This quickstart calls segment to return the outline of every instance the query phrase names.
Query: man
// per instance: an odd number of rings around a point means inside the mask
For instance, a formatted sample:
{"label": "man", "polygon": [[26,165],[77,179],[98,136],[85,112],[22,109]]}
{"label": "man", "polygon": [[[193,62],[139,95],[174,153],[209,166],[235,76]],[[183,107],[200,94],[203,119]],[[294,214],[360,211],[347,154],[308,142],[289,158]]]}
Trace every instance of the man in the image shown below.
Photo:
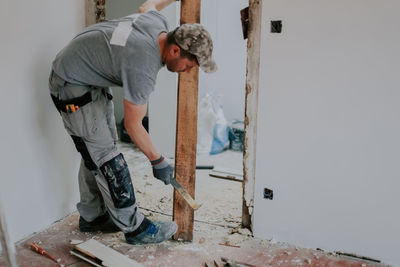
{"label": "man", "polygon": [[79,229],[85,232],[102,231],[106,232],[123,231],[127,242],[131,244],[157,243],[169,239],[177,230],[176,222],[159,222],[147,220],[137,208],[134,192],[128,168],[123,156],[118,150],[115,143],[117,136],[110,86],[122,86],[124,93],[124,118],[125,126],[132,140],[151,162],[154,176],[168,185],[173,178],[173,169],[153,145],[149,135],[142,125],[142,120],[146,113],[149,95],[154,89],[157,73],[164,64],[172,72],[188,72],[198,64],[205,72],[215,72],[216,65],[212,57],[212,41],[208,32],[199,24],[185,24],[168,33],[167,19],[157,11],[173,2],[173,0],[149,0],[140,7],[140,13],[116,20],[105,22],[90,26],[72,40],[57,56],[53,63],[49,84],[51,96],[62,118],[65,127],[82,157],[79,175],[80,201],[76,206],[80,214]]}

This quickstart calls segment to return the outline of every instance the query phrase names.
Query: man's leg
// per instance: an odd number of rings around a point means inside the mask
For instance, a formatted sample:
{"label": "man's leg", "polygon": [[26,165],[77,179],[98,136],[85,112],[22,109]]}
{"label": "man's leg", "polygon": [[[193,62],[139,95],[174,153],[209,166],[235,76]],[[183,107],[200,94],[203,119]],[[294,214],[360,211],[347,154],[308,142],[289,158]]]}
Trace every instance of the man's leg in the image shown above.
{"label": "man's leg", "polygon": [[[112,130],[115,126],[115,122],[112,105],[110,105],[111,100],[107,98],[107,94],[102,94],[101,98],[106,101],[104,106],[101,102],[95,102],[91,108],[96,117],[93,129],[94,136],[89,134],[88,138],[83,139],[94,162],[86,161],[89,168],[94,164],[99,167],[92,171],[96,179],[99,188],[108,211],[113,221],[125,234],[126,239],[128,243],[133,244],[158,243],[168,239],[177,231],[177,225],[173,222],[152,222],[145,218],[136,205],[136,201],[131,178],[127,164],[122,154],[118,152],[114,140],[116,140],[116,131]],[[104,153],[104,148],[110,147],[106,153]],[[97,140],[93,143],[94,137],[95,135]],[[110,126],[110,122],[114,124]]]}
{"label": "man's leg", "polygon": [[79,179],[80,201],[77,205],[77,208],[80,214],[79,223],[79,230],[83,232],[94,232],[98,231],[107,232],[116,232],[121,231],[113,222],[108,213],[105,207],[103,198],[101,192],[98,187],[95,176],[93,174],[85,165],[82,159],[79,171]]}
{"label": "man's leg", "polygon": [[[115,224],[124,232],[130,232],[136,230],[142,222],[144,217],[137,208],[131,179],[127,165],[122,155],[118,150],[115,143],[115,137],[111,131],[108,123],[110,114],[114,110],[110,109],[109,102],[112,102],[107,97],[102,88],[92,88],[84,87],[92,94],[92,102],[80,108],[75,112],[70,114],[66,113],[62,114],[66,127],[69,131],[77,150],[81,153],[85,168],[81,169],[83,176],[83,183],[87,185],[93,177],[101,196],[107,210]],[[63,89],[71,98],[71,91],[75,93],[81,90],[80,86],[68,85]],[[88,212],[84,209],[79,209],[83,218],[90,221],[92,214],[102,208],[98,206],[95,211]],[[86,169],[92,174],[88,175]],[[88,193],[88,191],[82,192],[82,194]]]}
{"label": "man's leg", "polygon": [[80,202],[77,204],[77,208],[80,214],[85,220],[89,222],[94,221],[98,217],[104,214],[106,211],[103,198],[97,184],[95,177],[91,171],[86,167],[82,159],[81,163],[78,176],[79,182],[80,198]]}
{"label": "man's leg", "polygon": [[[137,208],[131,179],[127,165],[121,153],[119,153],[115,144],[115,137],[109,124],[110,116],[113,111],[112,106],[110,107],[108,97],[101,88],[95,89],[84,86],[74,85],[67,83],[60,87],[55,90],[56,85],[52,84],[53,79],[51,79],[51,92],[62,101],[67,101],[86,94],[87,92],[91,92],[92,101],[89,103],[80,107],[77,111],[70,113],[60,112],[66,129],[71,136],[77,149],[81,154],[83,159],[84,165],[94,176],[99,190],[103,198],[105,206],[113,221],[126,235],[127,242],[132,244],[160,242],[171,237],[176,232],[177,228],[176,224],[172,222],[166,223],[154,223],[144,218],[143,214]],[[93,212],[86,213],[85,209],[81,209],[82,216],[88,219],[93,216]],[[101,210],[101,207],[96,207],[96,210]],[[86,180],[89,176],[84,175]]]}

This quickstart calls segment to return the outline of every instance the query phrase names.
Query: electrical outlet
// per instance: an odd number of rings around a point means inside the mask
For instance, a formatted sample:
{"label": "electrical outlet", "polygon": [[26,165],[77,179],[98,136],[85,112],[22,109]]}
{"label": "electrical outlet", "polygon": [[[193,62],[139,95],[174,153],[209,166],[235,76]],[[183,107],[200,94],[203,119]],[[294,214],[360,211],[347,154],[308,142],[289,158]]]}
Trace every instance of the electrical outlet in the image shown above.
{"label": "electrical outlet", "polygon": [[280,20],[276,20],[278,21],[271,21],[271,33],[281,33],[282,29],[282,21]]}
{"label": "electrical outlet", "polygon": [[273,190],[266,188],[264,188],[264,193],[263,191],[264,199],[268,199],[272,200],[273,198]]}

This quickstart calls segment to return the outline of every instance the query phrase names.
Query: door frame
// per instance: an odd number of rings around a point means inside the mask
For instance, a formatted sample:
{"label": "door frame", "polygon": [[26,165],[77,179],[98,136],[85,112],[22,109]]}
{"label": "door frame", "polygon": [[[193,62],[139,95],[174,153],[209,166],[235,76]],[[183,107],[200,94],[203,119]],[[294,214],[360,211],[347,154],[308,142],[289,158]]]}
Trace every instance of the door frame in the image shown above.
{"label": "door frame", "polygon": [[243,170],[243,193],[242,216],[242,226],[253,230],[254,222],[254,204],[255,182],[256,158],[257,124],[258,100],[259,81],[260,59],[261,29],[262,5],[262,0],[249,0],[249,14],[248,31],[247,53],[245,106],[244,137]]}
{"label": "door frame", "polygon": [[[249,0],[249,17],[248,28],[247,57],[245,95],[244,147],[243,156],[242,215],[242,226],[252,230],[254,225],[254,204],[255,182],[256,158],[257,124],[258,100],[259,81],[260,59],[261,29],[262,5],[262,0]],[[86,26],[99,22],[104,21],[106,12],[105,5],[106,0],[85,0],[86,18]],[[178,128],[176,133],[178,136]]]}

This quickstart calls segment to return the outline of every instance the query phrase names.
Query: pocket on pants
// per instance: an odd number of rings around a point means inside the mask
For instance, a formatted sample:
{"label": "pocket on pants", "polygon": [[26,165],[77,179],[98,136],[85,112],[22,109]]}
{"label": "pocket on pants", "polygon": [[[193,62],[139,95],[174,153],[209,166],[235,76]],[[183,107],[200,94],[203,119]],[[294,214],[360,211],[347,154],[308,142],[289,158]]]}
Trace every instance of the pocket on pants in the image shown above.
{"label": "pocket on pants", "polygon": [[63,119],[64,125],[66,129],[70,135],[74,135],[82,137],[84,137],[89,135],[89,128],[91,128],[92,121],[86,110],[91,108],[88,106],[92,104],[91,102],[83,107],[79,108],[76,112],[70,113],[61,112],[61,115]]}
{"label": "pocket on pants", "polygon": [[135,204],[135,197],[132,183],[127,164],[122,154],[120,154],[101,166],[100,169],[106,180],[109,188],[109,191],[115,207],[118,208],[125,208]]}
{"label": "pocket on pants", "polygon": [[60,112],[63,119],[64,125],[69,134],[83,137],[87,137],[95,135],[99,129],[104,130],[101,128],[107,127],[105,115],[106,109],[106,103],[105,98],[102,93],[102,89],[86,86],[67,83],[66,85],[59,90],[58,96],[61,101],[68,102],[83,96],[89,92],[91,95],[91,101],[82,105],[76,104],[79,108],[75,111],[70,113],[64,112]]}

